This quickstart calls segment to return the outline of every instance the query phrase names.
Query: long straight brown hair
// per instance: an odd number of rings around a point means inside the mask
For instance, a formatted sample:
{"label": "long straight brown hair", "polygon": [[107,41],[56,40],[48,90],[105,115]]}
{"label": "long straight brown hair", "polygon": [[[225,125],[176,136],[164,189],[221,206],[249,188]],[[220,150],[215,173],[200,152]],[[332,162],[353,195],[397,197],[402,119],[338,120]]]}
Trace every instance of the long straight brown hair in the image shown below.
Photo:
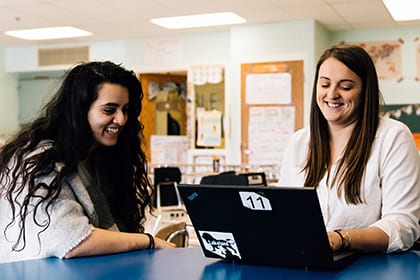
{"label": "long straight brown hair", "polygon": [[325,60],[332,57],[340,61],[361,78],[362,82],[361,102],[357,113],[358,117],[355,127],[345,148],[343,156],[340,160],[333,178],[333,184],[338,184],[338,194],[340,197],[344,190],[346,203],[357,204],[363,203],[364,199],[361,195],[361,183],[364,176],[364,171],[370,156],[371,150],[379,123],[380,107],[383,101],[379,88],[377,73],[373,61],[367,52],[361,47],[354,45],[339,44],[327,49],[321,56],[317,64],[312,93],[310,117],[310,139],[308,152],[306,162],[303,170],[305,173],[305,186],[318,186],[321,179],[325,176],[330,158],[329,131],[327,122],[317,104],[317,83],[319,75],[319,69]]}

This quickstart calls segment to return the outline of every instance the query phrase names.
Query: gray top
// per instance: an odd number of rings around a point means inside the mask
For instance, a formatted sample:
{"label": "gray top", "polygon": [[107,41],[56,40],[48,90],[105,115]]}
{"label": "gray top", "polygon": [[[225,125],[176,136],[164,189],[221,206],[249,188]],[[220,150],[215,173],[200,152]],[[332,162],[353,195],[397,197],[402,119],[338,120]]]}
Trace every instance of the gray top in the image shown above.
{"label": "gray top", "polygon": [[[118,229],[110,212],[104,195],[100,188],[91,177],[84,166],[80,164],[76,173],[66,179],[58,197],[52,204],[49,210],[51,219],[50,224],[46,230],[39,234],[41,228],[37,224],[46,222],[47,218],[45,210],[45,205],[43,205],[36,215],[37,221],[33,221],[33,215],[34,207],[30,207],[25,223],[26,227],[26,247],[22,250],[12,250],[13,245],[15,244],[19,233],[19,219],[13,224],[8,226],[12,215],[9,203],[3,195],[0,196],[0,211],[1,215],[0,224],[0,263],[5,262],[22,260],[35,258],[56,257],[62,258],[71,250],[91,234],[94,227],[98,227],[116,230]],[[53,180],[62,167],[60,164],[56,164],[55,170],[46,176],[41,178],[39,181],[48,184]],[[14,199],[19,202],[22,202],[23,198],[27,193],[27,188],[20,194],[15,194]],[[45,147],[35,151],[34,153],[38,153],[44,151]],[[19,242],[17,249],[22,248],[22,242]],[[41,190],[38,194],[42,195]]]}

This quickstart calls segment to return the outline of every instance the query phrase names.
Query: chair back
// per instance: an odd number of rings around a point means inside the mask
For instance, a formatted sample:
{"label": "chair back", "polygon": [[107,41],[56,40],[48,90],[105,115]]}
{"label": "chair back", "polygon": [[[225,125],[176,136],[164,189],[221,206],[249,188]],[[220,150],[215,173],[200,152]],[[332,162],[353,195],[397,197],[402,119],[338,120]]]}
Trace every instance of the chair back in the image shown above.
{"label": "chair back", "polygon": [[189,236],[188,231],[186,226],[186,222],[177,222],[179,223],[169,224],[163,227],[156,232],[155,237],[165,240],[168,242],[174,243],[177,247],[188,247]]}
{"label": "chair back", "polygon": [[266,178],[264,172],[252,173],[244,173],[236,174],[235,171],[229,171],[214,175],[210,175],[202,177],[200,184],[221,185],[232,185],[251,186],[249,185],[256,186],[267,186]]}
{"label": "chair back", "polygon": [[177,186],[180,182],[182,177],[180,169],[177,167],[160,167],[154,169],[154,191],[152,197],[152,205],[158,209],[163,206],[169,206],[178,205],[178,206],[182,205],[181,198],[178,191]]}

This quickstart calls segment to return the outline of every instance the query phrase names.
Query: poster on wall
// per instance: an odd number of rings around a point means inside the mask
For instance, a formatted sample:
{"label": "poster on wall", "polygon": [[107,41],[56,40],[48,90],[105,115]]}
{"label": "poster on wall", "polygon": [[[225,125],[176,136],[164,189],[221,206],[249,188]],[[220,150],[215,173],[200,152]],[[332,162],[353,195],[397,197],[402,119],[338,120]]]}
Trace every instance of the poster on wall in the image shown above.
{"label": "poster on wall", "polygon": [[216,147],[221,145],[222,141],[222,115],[220,111],[216,110],[212,110],[210,111],[201,111],[197,112],[197,146],[208,147]]}
{"label": "poster on wall", "polygon": [[179,63],[183,61],[183,40],[179,37],[165,37],[163,38],[148,39],[145,41],[144,58],[144,63],[150,65],[162,64],[161,65],[173,63]]}
{"label": "poster on wall", "polygon": [[286,72],[284,73],[262,73],[248,74],[246,77],[246,102],[248,105],[265,104],[291,104],[291,95],[292,97],[291,85],[292,77],[290,73]]}
{"label": "poster on wall", "polygon": [[151,135],[151,164],[173,164],[186,163],[188,155],[188,136],[177,136],[155,135]]}
{"label": "poster on wall", "polygon": [[418,150],[420,151],[420,104],[401,104],[397,105],[386,105],[384,109],[384,116],[392,118],[398,120],[406,124],[410,129],[413,134]]}
{"label": "poster on wall", "polygon": [[280,164],[280,160],[283,156],[283,152],[290,137],[295,131],[295,106],[254,106],[249,108],[248,142],[248,148],[249,152],[248,159],[248,163],[253,164]]}
{"label": "poster on wall", "polygon": [[364,48],[370,55],[375,65],[377,72],[379,80],[394,80],[398,82],[403,81],[402,70],[402,47],[403,41],[400,39],[396,41],[380,42],[366,42],[358,43],[358,45]]}

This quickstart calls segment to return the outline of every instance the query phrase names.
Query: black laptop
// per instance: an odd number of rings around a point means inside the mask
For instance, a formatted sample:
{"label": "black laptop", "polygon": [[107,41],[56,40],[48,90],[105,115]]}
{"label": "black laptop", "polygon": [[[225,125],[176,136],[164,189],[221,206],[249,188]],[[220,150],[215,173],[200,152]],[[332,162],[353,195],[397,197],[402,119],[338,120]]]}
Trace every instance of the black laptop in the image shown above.
{"label": "black laptop", "polygon": [[353,252],[332,253],[329,244],[317,194],[315,188],[253,186],[211,185],[198,185],[180,184],[178,188],[196,233],[205,256],[224,259],[231,262],[264,265],[320,269],[333,269],[340,268],[347,264],[358,255]]}

